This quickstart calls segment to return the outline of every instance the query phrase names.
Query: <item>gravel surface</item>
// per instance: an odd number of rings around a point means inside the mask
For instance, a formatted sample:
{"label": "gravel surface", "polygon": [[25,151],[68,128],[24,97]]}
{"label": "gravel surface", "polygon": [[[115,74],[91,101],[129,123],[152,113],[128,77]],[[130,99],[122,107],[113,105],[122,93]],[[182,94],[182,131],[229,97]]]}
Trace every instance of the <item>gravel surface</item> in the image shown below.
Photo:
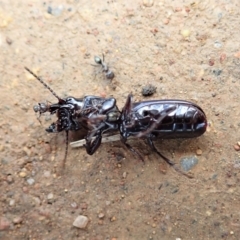
{"label": "gravel surface", "polygon": [[[45,1],[9,1],[0,2],[0,67],[1,71],[0,120],[0,239],[88,239],[92,240],[147,239],[204,239],[240,239],[239,207],[240,155],[238,130],[240,126],[240,44],[239,37],[240,15],[240,0],[166,1],[147,0],[135,1],[82,1],[67,0]],[[161,159],[141,140],[129,140],[130,144],[144,156],[144,163],[127,151],[119,141],[111,143],[103,143],[94,155],[89,156],[83,148],[69,148],[67,161],[64,169],[62,169],[65,147],[65,133],[49,134],[44,130],[55,120],[55,116],[43,115],[39,117],[33,110],[33,106],[39,103],[57,102],[56,98],[33,77],[24,70],[25,66],[34,71],[61,97],[71,96],[80,97],[85,95],[114,96],[121,110],[129,93],[133,94],[135,101],[155,99],[180,99],[195,102],[205,110],[209,124],[206,134],[196,139],[168,140],[156,141],[156,147],[165,155],[181,166],[181,159],[190,157],[199,160],[189,167],[194,178],[190,179],[178,173]],[[114,79],[107,79],[100,66],[95,68],[94,56],[101,56],[104,54],[109,69],[114,72]],[[142,88],[150,83],[157,89],[153,96],[147,97],[142,96]],[[79,140],[79,135],[70,133],[70,141]]]}

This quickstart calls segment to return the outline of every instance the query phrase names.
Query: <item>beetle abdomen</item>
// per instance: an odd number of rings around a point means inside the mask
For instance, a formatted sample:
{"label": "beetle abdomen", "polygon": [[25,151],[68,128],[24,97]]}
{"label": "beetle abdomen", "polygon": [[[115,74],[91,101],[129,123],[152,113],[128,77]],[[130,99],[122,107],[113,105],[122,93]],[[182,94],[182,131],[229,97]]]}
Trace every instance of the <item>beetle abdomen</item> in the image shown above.
{"label": "beetle abdomen", "polygon": [[[129,129],[132,135],[135,130],[142,131],[147,130],[154,121],[158,122],[151,132],[155,137],[162,138],[192,138],[197,137],[201,135],[206,131],[207,125],[207,121],[206,116],[202,109],[198,106],[190,102],[177,100],[159,100],[151,103],[146,101],[147,102],[136,103],[133,105],[132,112],[135,117],[135,123],[133,127]],[[158,120],[161,119],[161,121]]]}

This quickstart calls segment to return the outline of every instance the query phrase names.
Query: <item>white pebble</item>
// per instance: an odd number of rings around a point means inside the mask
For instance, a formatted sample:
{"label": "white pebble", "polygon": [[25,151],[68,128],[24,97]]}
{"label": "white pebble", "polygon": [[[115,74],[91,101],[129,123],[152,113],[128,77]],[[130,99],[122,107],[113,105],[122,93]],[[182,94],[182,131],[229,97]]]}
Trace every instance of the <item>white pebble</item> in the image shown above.
{"label": "white pebble", "polygon": [[41,201],[39,197],[33,197],[34,203],[35,205],[40,206],[41,205]]}
{"label": "white pebble", "polygon": [[212,214],[211,211],[206,211],[206,215],[209,216],[213,215]]}
{"label": "white pebble", "polygon": [[105,213],[99,213],[98,217],[99,219],[103,219],[105,215],[103,214]]}
{"label": "white pebble", "polygon": [[217,48],[221,48],[222,47],[222,43],[217,40],[214,42],[214,47]]}
{"label": "white pebble", "polygon": [[13,199],[12,198],[9,202],[9,206],[14,206],[15,204],[15,200]]}
{"label": "white pebble", "polygon": [[35,180],[33,178],[29,178],[28,180],[27,178],[27,182],[29,185],[33,185],[35,182]]}
{"label": "white pebble", "polygon": [[21,178],[25,178],[27,174],[25,173],[27,172],[21,171],[19,174],[19,175]]}
{"label": "white pebble", "polygon": [[53,199],[53,193],[49,193],[47,196],[48,201],[49,200]]}
{"label": "white pebble", "polygon": [[143,6],[148,7],[152,7],[154,3],[154,1],[152,0],[143,0]]}
{"label": "white pebble", "polygon": [[22,222],[23,221],[22,217],[18,216],[19,217],[15,217],[13,220],[13,223],[16,224],[18,224]]}
{"label": "white pebble", "polygon": [[73,221],[73,226],[77,227],[78,228],[85,228],[87,225],[89,220],[86,216],[80,215],[75,219],[74,223]]}
{"label": "white pebble", "polygon": [[71,207],[77,209],[78,206],[76,202],[72,202],[74,203],[71,203]]}
{"label": "white pebble", "polygon": [[185,38],[188,38],[190,36],[191,32],[189,29],[184,29],[181,31],[181,35]]}

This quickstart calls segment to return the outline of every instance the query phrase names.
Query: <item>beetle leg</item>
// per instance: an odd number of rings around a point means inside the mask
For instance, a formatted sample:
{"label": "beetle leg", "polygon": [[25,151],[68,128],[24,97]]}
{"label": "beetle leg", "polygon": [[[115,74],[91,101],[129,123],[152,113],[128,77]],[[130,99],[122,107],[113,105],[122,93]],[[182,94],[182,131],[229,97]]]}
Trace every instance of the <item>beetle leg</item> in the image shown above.
{"label": "beetle leg", "polygon": [[184,172],[175,165],[176,163],[166,157],[157,150],[152,140],[152,139],[151,135],[147,137],[148,144],[149,144],[153,151],[155,151],[160,157],[164,159],[164,161],[165,161],[178,172],[184,175],[189,178],[193,178],[194,177],[190,174],[188,174]]}
{"label": "beetle leg", "polygon": [[65,167],[67,157],[68,149],[69,135],[69,133],[67,129],[66,132],[66,140],[65,153],[62,165],[63,170]]}
{"label": "beetle leg", "polygon": [[132,106],[132,94],[130,93],[127,98],[126,102],[122,110],[123,119],[126,120],[127,120],[127,118],[131,112]]}
{"label": "beetle leg", "polygon": [[126,142],[127,140],[125,138],[121,137],[121,141],[132,153],[136,155],[140,158],[143,163],[144,161],[144,160],[140,153],[133,148]]}
{"label": "beetle leg", "polygon": [[[96,127],[91,131],[90,131],[85,139],[86,140],[86,144],[83,146],[87,149],[86,150],[89,155],[93,155],[101,144],[102,138],[102,134],[104,131],[105,124],[103,123],[99,123],[101,124],[97,127]],[[93,125],[92,125],[93,127],[95,126]],[[107,132],[107,129],[106,130]]]}
{"label": "beetle leg", "polygon": [[154,151],[162,158],[171,166],[174,166],[175,164],[174,162],[170,160],[159,152],[156,148],[152,140],[151,136],[147,137],[148,144],[149,144],[153,151]]}
{"label": "beetle leg", "polygon": [[94,127],[94,129],[88,133],[87,137],[85,138],[86,142],[87,143],[83,146],[85,147],[87,152],[89,155],[93,155],[98,148],[101,144],[102,137],[102,133],[104,129],[104,125],[101,124],[97,127],[96,128],[93,124],[92,127]]}
{"label": "beetle leg", "polygon": [[85,139],[86,140],[86,144],[82,145],[86,148],[86,150],[89,155],[93,155],[101,144],[102,136],[101,132],[100,131],[97,135],[97,137],[96,135],[94,140],[93,140],[87,136]]}

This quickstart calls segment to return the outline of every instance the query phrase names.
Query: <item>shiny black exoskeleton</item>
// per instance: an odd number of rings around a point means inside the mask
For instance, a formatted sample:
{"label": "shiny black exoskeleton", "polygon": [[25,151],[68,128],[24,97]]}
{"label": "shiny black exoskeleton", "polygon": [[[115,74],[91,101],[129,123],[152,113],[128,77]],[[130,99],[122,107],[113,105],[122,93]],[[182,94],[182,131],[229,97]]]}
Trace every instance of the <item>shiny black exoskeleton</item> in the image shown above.
{"label": "shiny black exoskeleton", "polygon": [[187,101],[179,100],[155,100],[132,103],[132,97],[130,94],[124,107],[121,115],[120,132],[123,139],[127,139],[130,136],[134,136],[139,137],[144,136],[148,136],[152,135],[153,138],[173,139],[178,138],[192,138],[197,137],[203,134],[206,130],[207,125],[207,121],[206,116],[202,109],[197,105],[193,103]]}
{"label": "shiny black exoskeleton", "polygon": [[119,128],[122,142],[131,150],[136,153],[127,142],[127,140],[130,136],[139,137],[143,137],[147,139],[148,143],[155,152],[160,156],[169,164],[172,166],[176,164],[164,156],[158,151],[154,145],[153,140],[159,138],[165,139],[188,138],[192,138],[200,136],[206,131],[207,125],[207,119],[205,114],[199,106],[191,102],[179,100],[155,100],[132,103],[132,95],[130,94],[122,111],[120,119]]}
{"label": "shiny black exoskeleton", "polygon": [[60,98],[45,82],[29,69],[25,67],[26,70],[30,73],[37,79],[58,99],[58,103],[51,104],[49,103],[39,103],[33,107],[33,108],[36,113],[39,112],[40,115],[48,111],[51,114],[56,114],[57,118],[57,121],[52,123],[46,130],[47,132],[54,133],[66,131],[66,149],[64,161],[66,160],[68,145],[68,131],[77,131],[83,128],[87,130],[86,143],[85,147],[88,154],[92,155],[97,149],[101,143],[103,133],[110,130],[117,130],[120,113],[116,104],[115,98],[105,98],[94,96],[86,96],[83,98],[73,98],[75,97]]}
{"label": "shiny black exoskeleton", "polygon": [[84,106],[82,111],[77,117],[79,124],[88,130],[87,136],[85,138],[86,142],[85,147],[88,154],[91,155],[96,151],[101,144],[102,134],[110,131],[114,131],[118,130],[118,124],[120,116],[120,112],[116,104],[116,100],[113,98],[102,98],[94,96],[86,96],[84,100]]}

